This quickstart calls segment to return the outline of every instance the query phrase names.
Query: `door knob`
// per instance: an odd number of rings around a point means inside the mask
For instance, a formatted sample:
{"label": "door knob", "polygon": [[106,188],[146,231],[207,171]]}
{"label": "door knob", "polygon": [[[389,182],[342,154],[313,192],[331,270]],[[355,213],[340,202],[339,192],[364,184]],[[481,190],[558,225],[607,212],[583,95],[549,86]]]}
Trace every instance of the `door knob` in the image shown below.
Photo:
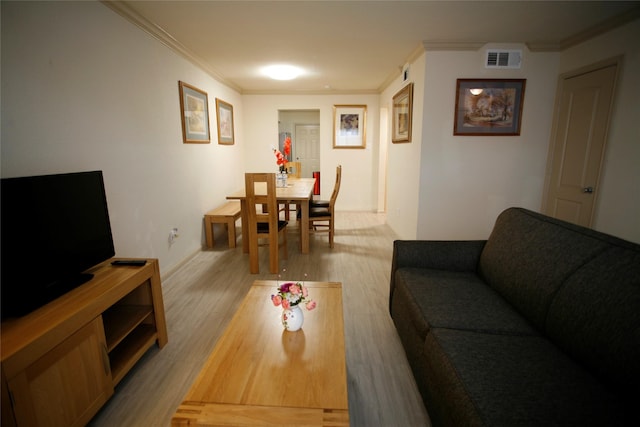
{"label": "door knob", "polygon": [[589,194],[593,193],[594,190],[593,187],[586,187],[582,189],[583,193],[587,193]]}

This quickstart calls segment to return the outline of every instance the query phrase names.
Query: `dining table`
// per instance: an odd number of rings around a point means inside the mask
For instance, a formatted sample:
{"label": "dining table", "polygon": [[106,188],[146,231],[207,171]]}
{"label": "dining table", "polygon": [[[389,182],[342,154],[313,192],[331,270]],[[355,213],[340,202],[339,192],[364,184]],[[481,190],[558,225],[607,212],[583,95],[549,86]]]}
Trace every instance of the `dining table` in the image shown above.
{"label": "dining table", "polygon": [[[300,221],[299,225],[300,231],[300,239],[301,253],[305,254],[309,253],[310,240],[309,219],[309,203],[313,195],[313,191],[315,183],[315,178],[299,178],[289,177],[286,181],[286,187],[276,187],[276,199],[278,204],[295,203],[300,205]],[[242,242],[243,252],[249,253],[249,243],[245,232],[248,222],[246,200],[246,190],[243,188],[226,197],[228,200],[239,200],[241,204],[241,215],[242,233],[243,237]],[[275,248],[276,252],[279,249]]]}

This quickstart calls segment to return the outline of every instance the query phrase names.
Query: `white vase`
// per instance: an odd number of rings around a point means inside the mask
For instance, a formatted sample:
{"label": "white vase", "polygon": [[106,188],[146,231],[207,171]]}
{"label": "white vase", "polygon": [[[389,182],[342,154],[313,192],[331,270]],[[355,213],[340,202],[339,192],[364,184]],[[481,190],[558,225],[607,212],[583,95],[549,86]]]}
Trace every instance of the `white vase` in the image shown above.
{"label": "white vase", "polygon": [[303,313],[299,305],[296,305],[288,309],[284,309],[282,313],[282,323],[284,327],[287,331],[296,331],[300,329],[303,325],[304,319]]}

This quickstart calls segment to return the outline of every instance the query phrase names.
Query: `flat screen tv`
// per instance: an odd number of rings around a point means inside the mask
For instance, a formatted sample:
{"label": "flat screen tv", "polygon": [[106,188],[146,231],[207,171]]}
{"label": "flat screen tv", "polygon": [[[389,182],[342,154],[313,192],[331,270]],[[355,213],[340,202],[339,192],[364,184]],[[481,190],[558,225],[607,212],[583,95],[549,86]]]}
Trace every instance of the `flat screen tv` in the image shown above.
{"label": "flat screen tv", "polygon": [[92,275],[85,271],[115,255],[102,172],[92,171],[74,173],[2,179],[0,185],[1,206],[1,224],[0,228],[1,246],[1,313],[3,318],[22,316],[57,298],[91,279]]}

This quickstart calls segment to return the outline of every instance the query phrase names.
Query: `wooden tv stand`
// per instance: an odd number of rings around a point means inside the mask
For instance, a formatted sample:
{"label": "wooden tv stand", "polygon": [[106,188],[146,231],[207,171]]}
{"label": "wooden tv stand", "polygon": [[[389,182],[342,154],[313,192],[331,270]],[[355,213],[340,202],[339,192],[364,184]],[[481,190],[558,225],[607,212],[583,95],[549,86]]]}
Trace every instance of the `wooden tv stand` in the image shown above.
{"label": "wooden tv stand", "polygon": [[168,342],[158,262],[150,258],[143,267],[111,266],[111,259],[88,270],[95,276],[90,281],[23,317],[2,321],[1,329],[2,426],[35,426],[44,424],[58,426],[81,426],[86,425],[113,393],[116,385],[155,342],[161,348]]}

